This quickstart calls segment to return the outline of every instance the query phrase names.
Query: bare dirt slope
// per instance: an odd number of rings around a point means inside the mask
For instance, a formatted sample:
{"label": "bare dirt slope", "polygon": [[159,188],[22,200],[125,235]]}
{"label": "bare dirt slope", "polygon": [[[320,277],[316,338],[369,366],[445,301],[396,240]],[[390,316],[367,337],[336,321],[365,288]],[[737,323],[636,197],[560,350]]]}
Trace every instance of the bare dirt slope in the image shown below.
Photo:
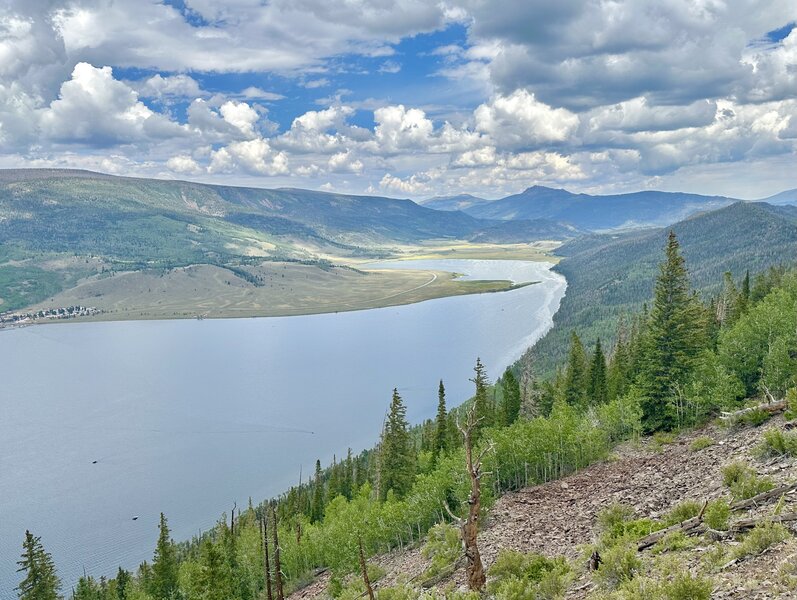
{"label": "bare dirt slope", "polygon": [[[763,461],[753,458],[752,450],[768,427],[783,427],[783,419],[777,418],[762,426],[731,430],[712,426],[701,431],[680,435],[673,443],[661,445],[648,438],[640,443],[622,445],[608,460],[558,481],[528,488],[503,496],[492,509],[480,539],[480,547],[485,564],[489,568],[500,550],[506,548],[527,552],[533,551],[552,556],[563,555],[573,560],[578,575],[570,587],[567,598],[585,598],[594,589],[583,556],[583,545],[595,542],[596,514],[614,502],[632,506],[640,517],[660,517],[676,504],[688,499],[701,500],[730,496],[723,485],[721,467],[733,461],[746,460],[762,475],[768,475],[779,485],[795,478],[794,459],[784,458]],[[713,598],[797,598],[779,576],[783,564],[797,566],[797,542],[792,538],[753,558],[749,558],[714,574]],[[416,548],[374,558],[388,573],[378,584],[385,586],[403,578],[419,580],[429,563]],[[292,598],[325,598],[326,577],[322,576],[310,586],[294,594]],[[686,564],[698,564],[707,548],[699,544],[684,557]],[[732,520],[773,511],[771,505],[733,514]],[[464,586],[465,580],[463,568],[439,586]],[[715,444],[700,450],[692,450],[691,445],[696,437],[711,437]],[[784,497],[783,513],[797,511],[797,493]],[[726,545],[733,547],[737,542],[728,539]]]}

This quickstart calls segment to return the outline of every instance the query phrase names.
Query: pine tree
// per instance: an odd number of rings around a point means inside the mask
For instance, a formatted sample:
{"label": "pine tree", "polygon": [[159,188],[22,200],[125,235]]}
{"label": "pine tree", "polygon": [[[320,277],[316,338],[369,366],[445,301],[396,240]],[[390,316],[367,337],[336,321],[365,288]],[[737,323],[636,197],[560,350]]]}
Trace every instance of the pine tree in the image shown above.
{"label": "pine tree", "polygon": [[482,428],[492,425],[492,413],[490,403],[487,394],[488,381],[485,367],[477,356],[476,364],[474,368],[474,377],[471,381],[475,384],[475,392],[474,399],[476,423],[473,434],[475,441],[479,439]]}
{"label": "pine tree", "polygon": [[385,427],[380,455],[380,479],[379,494],[382,499],[386,499],[388,491],[392,490],[399,497],[403,497],[411,488],[414,478],[414,450],[406,417],[406,408],[398,392],[394,389],[389,413]]}
{"label": "pine tree", "polygon": [[45,551],[41,543],[41,538],[33,536],[30,531],[26,531],[21,560],[16,563],[20,566],[16,571],[26,575],[17,588],[19,600],[57,600],[62,597],[59,594],[61,584],[56,572],[51,555]]}
{"label": "pine tree", "polygon": [[442,380],[440,380],[438,390],[438,405],[435,423],[433,451],[433,458],[435,460],[448,449],[448,431],[447,414],[445,392],[445,388]]}
{"label": "pine tree", "polygon": [[746,313],[749,307],[751,291],[749,270],[747,270],[737,299],[736,312],[733,319],[737,319]]}
{"label": "pine tree", "polygon": [[521,405],[521,399],[520,386],[511,369],[507,368],[501,380],[503,394],[504,422],[505,425],[510,425],[516,421],[520,413]]}
{"label": "pine tree", "polygon": [[724,272],[722,291],[716,303],[716,319],[721,327],[726,327],[732,325],[738,315],[738,300],[739,294],[734,283],[731,272]]}
{"label": "pine tree", "polygon": [[159,535],[151,569],[152,573],[150,581],[150,594],[158,600],[166,600],[172,597],[177,591],[177,584],[178,564],[175,545],[170,536],[170,532],[165,516],[161,512],[159,526]]}
{"label": "pine tree", "polygon": [[[206,600],[228,600],[235,597],[233,586],[234,575],[220,548],[207,538],[201,545],[200,554],[200,575],[196,583],[201,592],[201,599]],[[237,579],[241,581],[242,577]]]}
{"label": "pine tree", "polygon": [[354,483],[353,461],[351,448],[349,448],[347,452],[347,457],[345,462],[343,465],[342,494],[351,501]]}
{"label": "pine tree", "polygon": [[587,393],[588,402],[593,405],[605,404],[608,400],[607,369],[605,356],[602,350],[600,339],[597,339],[596,346],[593,355],[588,374]]}
{"label": "pine tree", "polygon": [[705,327],[702,321],[702,310],[695,295],[691,294],[686,266],[675,234],[671,230],[666,247],[666,259],[660,266],[660,273],[656,281],[654,303],[650,315],[642,365],[639,380],[644,395],[642,404],[643,414],[643,427],[648,431],[671,428],[674,424],[674,415],[669,404],[675,386],[683,383],[704,340]]}
{"label": "pine tree", "polygon": [[115,580],[116,584],[116,592],[117,600],[127,600],[129,596],[129,588],[131,580],[131,576],[129,572],[119,567]]}
{"label": "pine tree", "polygon": [[324,485],[320,460],[316,460],[315,471],[313,486],[312,516],[311,518],[312,522],[319,522],[323,519],[324,513]]}
{"label": "pine tree", "polygon": [[329,480],[328,484],[327,497],[329,501],[341,494],[342,482],[342,474],[340,470],[341,465],[338,464],[335,454],[333,456],[333,462],[329,472]]}
{"label": "pine tree", "polygon": [[564,397],[567,403],[573,406],[586,406],[586,394],[588,371],[588,359],[582,343],[577,333],[574,330],[571,335],[571,342],[567,366],[565,373],[564,384]]}

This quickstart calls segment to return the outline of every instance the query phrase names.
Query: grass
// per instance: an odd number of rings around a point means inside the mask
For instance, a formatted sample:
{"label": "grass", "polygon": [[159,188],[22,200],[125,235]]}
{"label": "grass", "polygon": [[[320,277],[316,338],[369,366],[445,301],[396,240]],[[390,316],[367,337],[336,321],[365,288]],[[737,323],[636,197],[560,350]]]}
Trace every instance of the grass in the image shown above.
{"label": "grass", "polygon": [[756,472],[745,463],[740,461],[735,461],[725,466],[722,470],[724,484],[730,490],[734,500],[744,500],[770,490],[774,488],[774,482],[768,477],[759,477]]}
{"label": "grass", "polygon": [[445,272],[401,270],[364,271],[356,269],[297,263],[266,262],[239,268],[249,274],[245,278],[233,270],[211,265],[201,265],[167,270],[137,271],[93,278],[35,305],[36,309],[79,304],[96,307],[106,312],[93,319],[100,320],[156,319],[163,318],[278,316],[339,312],[407,304],[436,298],[468,294],[503,291],[518,288],[507,281],[462,281]]}
{"label": "grass", "polygon": [[706,436],[702,436],[693,440],[690,446],[690,451],[697,452],[707,448],[715,444],[714,440],[710,437]]}
{"label": "grass", "polygon": [[733,558],[740,559],[759,554],[770,547],[787,539],[790,535],[789,530],[780,523],[768,522],[757,526],[744,536],[740,544],[734,548],[732,553]]}
{"label": "grass", "polygon": [[758,444],[754,450],[754,454],[759,458],[764,459],[779,456],[793,456],[797,455],[797,434],[793,432],[785,432],[776,428],[771,428],[764,432],[762,441]]}

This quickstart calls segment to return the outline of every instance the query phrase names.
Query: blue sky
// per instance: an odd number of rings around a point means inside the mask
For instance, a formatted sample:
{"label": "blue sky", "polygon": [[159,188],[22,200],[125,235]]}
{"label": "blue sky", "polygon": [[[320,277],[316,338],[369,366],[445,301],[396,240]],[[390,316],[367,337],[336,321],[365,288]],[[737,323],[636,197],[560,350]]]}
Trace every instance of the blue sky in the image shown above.
{"label": "blue sky", "polygon": [[111,173],[271,187],[286,186],[419,198],[465,192],[493,198],[539,184],[597,193],[656,188],[759,198],[797,185],[797,5],[791,0],[715,0],[633,1],[561,0],[556,3],[522,0],[448,0],[436,4],[418,0],[230,0],[223,2],[208,0],[9,0],[0,11],[0,167],[55,167],[86,168]]}

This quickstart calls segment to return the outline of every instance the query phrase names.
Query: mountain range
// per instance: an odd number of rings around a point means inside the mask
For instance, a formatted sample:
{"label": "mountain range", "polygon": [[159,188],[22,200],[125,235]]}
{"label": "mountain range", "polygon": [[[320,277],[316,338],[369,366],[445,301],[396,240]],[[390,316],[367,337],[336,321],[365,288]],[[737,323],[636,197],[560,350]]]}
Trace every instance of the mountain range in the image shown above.
{"label": "mountain range", "polygon": [[[461,210],[470,215],[479,218],[505,220],[528,219],[546,219],[570,224],[579,230],[600,231],[663,226],[686,218],[696,213],[718,209],[740,201],[734,198],[719,196],[708,196],[677,192],[645,191],[624,194],[602,195],[576,194],[566,190],[534,185],[521,193],[494,200],[488,200],[467,195],[431,198],[422,202],[425,207],[441,210]],[[780,205],[797,204],[797,190],[789,190],[761,201]]]}

